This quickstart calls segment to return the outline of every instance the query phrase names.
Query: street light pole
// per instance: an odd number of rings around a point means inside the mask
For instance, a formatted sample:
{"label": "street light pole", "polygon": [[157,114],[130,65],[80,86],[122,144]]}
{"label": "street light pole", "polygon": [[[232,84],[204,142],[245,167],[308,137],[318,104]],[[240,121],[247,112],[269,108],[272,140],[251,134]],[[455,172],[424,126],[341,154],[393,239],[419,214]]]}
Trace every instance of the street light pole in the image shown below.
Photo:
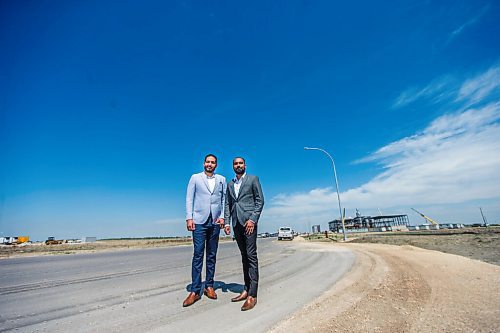
{"label": "street light pole", "polygon": [[338,182],[334,160],[330,154],[326,151],[320,148],[310,147],[304,147],[305,150],[318,150],[324,153],[329,157],[332,162],[334,173],[336,188],[338,200],[340,218],[342,223],[342,228],[344,237],[344,241],[347,241],[347,235],[345,230],[345,226],[344,219],[342,215],[342,212],[340,199]]}

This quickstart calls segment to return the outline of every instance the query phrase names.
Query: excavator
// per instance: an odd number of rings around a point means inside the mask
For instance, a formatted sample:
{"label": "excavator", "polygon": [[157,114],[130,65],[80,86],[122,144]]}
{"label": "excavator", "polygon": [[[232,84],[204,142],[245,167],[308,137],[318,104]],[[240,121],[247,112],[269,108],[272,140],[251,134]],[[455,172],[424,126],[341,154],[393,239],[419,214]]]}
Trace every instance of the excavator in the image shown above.
{"label": "excavator", "polygon": [[439,223],[428,217],[422,213],[413,208],[410,208],[417,213],[423,218],[427,221],[431,223],[433,225],[439,225]]}

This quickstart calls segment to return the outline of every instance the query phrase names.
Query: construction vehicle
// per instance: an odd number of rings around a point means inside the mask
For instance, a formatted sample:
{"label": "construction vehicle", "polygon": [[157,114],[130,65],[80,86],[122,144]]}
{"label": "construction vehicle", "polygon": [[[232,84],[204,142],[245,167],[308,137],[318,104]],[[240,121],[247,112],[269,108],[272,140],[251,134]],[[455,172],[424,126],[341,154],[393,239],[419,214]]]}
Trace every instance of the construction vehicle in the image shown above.
{"label": "construction vehicle", "polygon": [[439,223],[428,217],[422,213],[413,208],[410,208],[417,213],[423,218],[427,221],[431,223],[433,225],[437,225],[435,226],[439,225]]}
{"label": "construction vehicle", "polygon": [[61,244],[65,241],[63,240],[57,240],[53,237],[48,237],[48,238],[45,242],[46,245],[54,245]]}
{"label": "construction vehicle", "polygon": [[483,221],[483,225],[481,226],[485,227],[489,227],[490,226],[484,214],[483,213],[482,209],[483,208],[479,207]]}
{"label": "construction vehicle", "polygon": [[25,243],[29,242],[30,240],[29,236],[20,236],[16,237],[18,238],[17,242],[18,244]]}

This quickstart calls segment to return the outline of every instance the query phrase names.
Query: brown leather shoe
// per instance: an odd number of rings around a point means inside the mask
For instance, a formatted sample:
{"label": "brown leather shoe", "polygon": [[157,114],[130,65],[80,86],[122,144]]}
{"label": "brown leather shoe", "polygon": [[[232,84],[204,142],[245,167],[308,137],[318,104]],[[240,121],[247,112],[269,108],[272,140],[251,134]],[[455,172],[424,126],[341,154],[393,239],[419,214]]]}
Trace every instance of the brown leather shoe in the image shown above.
{"label": "brown leather shoe", "polygon": [[246,300],[247,296],[248,298],[248,293],[247,291],[243,291],[241,294],[233,298],[231,298],[231,302],[237,302],[241,301]]}
{"label": "brown leather shoe", "polygon": [[245,302],[241,308],[241,311],[245,311],[253,309],[257,303],[257,298],[251,297],[253,296],[248,296]]}
{"label": "brown leather shoe", "polygon": [[200,295],[197,294],[193,292],[192,291],[184,301],[183,303],[183,307],[187,307],[193,304],[201,298]]}
{"label": "brown leather shoe", "polygon": [[214,289],[212,288],[214,287],[209,287],[204,290],[204,295],[211,299],[217,299],[217,294],[216,294]]}

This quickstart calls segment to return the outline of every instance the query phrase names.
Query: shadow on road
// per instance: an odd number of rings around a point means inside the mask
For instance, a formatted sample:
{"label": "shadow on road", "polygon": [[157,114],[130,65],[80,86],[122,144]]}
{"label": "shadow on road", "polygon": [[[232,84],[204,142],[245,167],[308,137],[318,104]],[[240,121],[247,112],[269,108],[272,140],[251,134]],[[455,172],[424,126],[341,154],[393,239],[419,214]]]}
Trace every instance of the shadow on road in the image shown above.
{"label": "shadow on road", "polygon": [[[222,281],[214,281],[214,288],[215,290],[219,290],[219,289],[223,292],[241,293],[244,289],[244,285],[236,283],[226,283]],[[186,285],[186,291],[190,292],[191,290],[191,284]],[[204,285],[203,284],[202,289],[203,290],[204,289]]]}

